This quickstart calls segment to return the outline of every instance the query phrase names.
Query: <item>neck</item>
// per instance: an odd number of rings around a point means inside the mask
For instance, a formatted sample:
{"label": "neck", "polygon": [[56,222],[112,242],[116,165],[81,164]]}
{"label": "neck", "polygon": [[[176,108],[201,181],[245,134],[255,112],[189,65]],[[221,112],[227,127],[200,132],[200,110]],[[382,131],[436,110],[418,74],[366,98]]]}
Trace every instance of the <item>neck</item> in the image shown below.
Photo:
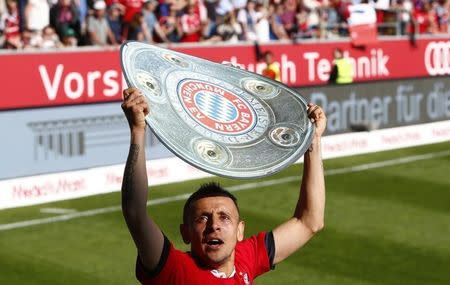
{"label": "neck", "polygon": [[234,263],[234,251],[230,257],[223,261],[218,263],[207,263],[195,255],[191,252],[191,254],[194,259],[199,266],[207,270],[215,270],[219,271],[223,273],[228,277],[232,274],[235,268]]}
{"label": "neck", "polygon": [[235,268],[234,263],[234,255],[233,258],[232,258],[223,264],[215,268],[214,269],[224,273],[227,277],[231,277],[230,276],[233,272]]}

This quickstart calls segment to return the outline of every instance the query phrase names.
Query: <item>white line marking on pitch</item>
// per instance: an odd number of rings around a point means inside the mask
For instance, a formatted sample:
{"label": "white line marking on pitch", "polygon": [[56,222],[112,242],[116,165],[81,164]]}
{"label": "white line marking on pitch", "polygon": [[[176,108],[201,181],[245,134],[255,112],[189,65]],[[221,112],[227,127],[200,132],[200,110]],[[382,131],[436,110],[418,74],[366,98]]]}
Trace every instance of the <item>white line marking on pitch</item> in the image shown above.
{"label": "white line marking on pitch", "polygon": [[[329,176],[362,171],[384,167],[408,163],[435,158],[450,156],[450,151],[442,151],[440,152],[431,153],[420,155],[410,156],[394,159],[348,167],[333,169],[325,171],[325,175]],[[29,220],[5,224],[0,224],[0,231],[4,231],[19,228],[70,220],[73,219],[120,211],[122,206],[113,206],[111,207],[99,208],[80,212],[76,212],[53,217]],[[253,189],[260,187],[264,187],[297,181],[301,180],[299,176],[292,176],[283,178],[270,180],[259,182],[247,183],[234,186],[226,187],[229,191],[234,192]],[[175,201],[185,200],[189,197],[191,193],[179,195],[151,200],[147,202],[147,205],[154,205],[163,204]]]}
{"label": "white line marking on pitch", "polygon": [[68,214],[73,213],[78,211],[74,209],[58,208],[41,208],[40,211],[41,213],[48,214]]}

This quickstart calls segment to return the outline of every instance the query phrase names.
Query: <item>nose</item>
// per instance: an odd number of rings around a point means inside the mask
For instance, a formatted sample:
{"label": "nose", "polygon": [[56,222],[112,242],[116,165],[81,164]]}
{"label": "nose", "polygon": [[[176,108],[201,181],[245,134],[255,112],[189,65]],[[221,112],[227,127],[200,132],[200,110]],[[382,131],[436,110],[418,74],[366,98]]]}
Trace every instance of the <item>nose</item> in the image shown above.
{"label": "nose", "polygon": [[219,217],[215,215],[211,215],[211,217],[209,218],[207,226],[210,231],[215,231],[220,230],[220,221]]}

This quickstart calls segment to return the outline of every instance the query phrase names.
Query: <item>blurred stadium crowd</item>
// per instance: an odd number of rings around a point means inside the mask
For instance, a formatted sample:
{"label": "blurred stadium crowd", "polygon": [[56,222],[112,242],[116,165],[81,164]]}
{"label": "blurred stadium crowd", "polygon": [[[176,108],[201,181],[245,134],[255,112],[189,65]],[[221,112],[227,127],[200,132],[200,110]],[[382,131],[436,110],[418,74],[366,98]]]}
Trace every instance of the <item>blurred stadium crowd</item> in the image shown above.
{"label": "blurred stadium crowd", "polygon": [[[52,48],[96,45],[98,46],[117,45],[126,40],[135,40],[160,43],[197,42],[230,42],[249,41],[262,43],[275,40],[299,40],[309,38],[335,38],[348,36],[347,22],[349,5],[367,2],[367,0],[104,0],[0,0],[0,46],[7,49]],[[391,35],[448,33],[450,22],[450,0],[390,0],[385,8],[377,10],[377,23],[381,34]],[[376,7],[376,2],[368,2]]]}

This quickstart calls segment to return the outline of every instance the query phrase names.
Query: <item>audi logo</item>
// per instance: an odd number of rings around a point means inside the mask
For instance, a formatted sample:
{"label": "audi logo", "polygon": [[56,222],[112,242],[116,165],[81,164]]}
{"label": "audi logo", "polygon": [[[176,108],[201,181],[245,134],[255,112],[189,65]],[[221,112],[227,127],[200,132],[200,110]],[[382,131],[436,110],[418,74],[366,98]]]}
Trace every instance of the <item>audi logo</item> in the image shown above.
{"label": "audi logo", "polygon": [[432,76],[439,75],[443,75],[450,74],[450,41],[441,41],[437,42],[431,42],[427,45],[424,56],[426,71]]}

